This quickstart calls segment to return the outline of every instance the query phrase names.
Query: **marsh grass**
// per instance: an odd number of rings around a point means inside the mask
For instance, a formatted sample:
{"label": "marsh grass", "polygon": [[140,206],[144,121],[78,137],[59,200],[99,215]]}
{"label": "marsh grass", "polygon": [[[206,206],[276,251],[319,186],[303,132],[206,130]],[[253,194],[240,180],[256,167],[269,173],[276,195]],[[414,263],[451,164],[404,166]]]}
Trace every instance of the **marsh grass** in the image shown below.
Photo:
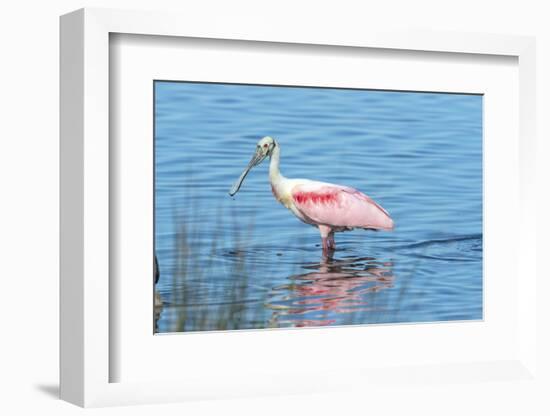
{"label": "marsh grass", "polygon": [[253,277],[258,271],[256,265],[248,259],[247,243],[252,236],[254,228],[254,217],[249,218],[247,226],[243,230],[234,210],[226,214],[219,208],[214,227],[215,232],[208,242],[201,231],[201,222],[192,220],[193,213],[201,208],[196,205],[184,213],[174,209],[174,221],[176,229],[174,236],[174,244],[176,256],[175,268],[170,276],[168,295],[164,307],[167,313],[177,315],[167,332],[180,332],[239,329],[244,319],[257,323],[258,328],[263,326],[262,312],[263,306],[260,298],[254,296],[258,285],[253,283]]}

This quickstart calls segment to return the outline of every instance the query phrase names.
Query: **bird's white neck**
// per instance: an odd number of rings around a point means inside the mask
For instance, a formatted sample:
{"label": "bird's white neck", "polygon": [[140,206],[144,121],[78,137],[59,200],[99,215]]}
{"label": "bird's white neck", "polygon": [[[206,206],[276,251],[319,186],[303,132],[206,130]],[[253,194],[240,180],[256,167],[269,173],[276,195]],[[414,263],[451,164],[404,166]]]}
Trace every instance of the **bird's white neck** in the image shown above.
{"label": "bird's white neck", "polygon": [[280,160],[280,148],[279,144],[275,141],[275,146],[272,152],[270,157],[269,176],[271,184],[275,184],[280,182],[283,177],[280,172],[279,166]]}

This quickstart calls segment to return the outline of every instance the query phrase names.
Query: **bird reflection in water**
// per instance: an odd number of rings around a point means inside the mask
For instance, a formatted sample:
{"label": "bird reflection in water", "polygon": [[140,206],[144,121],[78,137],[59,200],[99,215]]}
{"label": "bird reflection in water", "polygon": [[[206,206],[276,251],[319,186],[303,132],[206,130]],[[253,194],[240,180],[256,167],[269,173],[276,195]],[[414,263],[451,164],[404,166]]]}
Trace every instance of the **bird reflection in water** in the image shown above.
{"label": "bird reflection in water", "polygon": [[272,300],[266,306],[274,310],[271,322],[272,326],[289,326],[300,327],[358,323],[356,314],[367,313],[375,313],[381,311],[381,306],[375,302],[375,293],[393,287],[394,282],[393,263],[380,261],[371,257],[363,257],[334,260],[330,258],[323,258],[319,264],[304,265],[303,268],[312,270],[306,273],[290,276],[291,283],[274,288]]}

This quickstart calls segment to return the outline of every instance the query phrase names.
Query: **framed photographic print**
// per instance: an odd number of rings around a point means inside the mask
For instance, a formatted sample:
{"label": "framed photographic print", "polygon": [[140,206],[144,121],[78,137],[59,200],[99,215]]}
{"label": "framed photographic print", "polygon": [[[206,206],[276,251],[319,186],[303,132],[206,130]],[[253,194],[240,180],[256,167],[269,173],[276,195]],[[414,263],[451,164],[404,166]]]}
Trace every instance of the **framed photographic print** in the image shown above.
{"label": "framed photographic print", "polygon": [[530,38],[473,34],[327,31],[314,23],[307,33],[292,25],[284,30],[243,16],[236,33],[234,23],[215,19],[207,27],[188,16],[88,9],[61,17],[61,165],[62,204],[61,398],[85,406],[328,391],[351,388],[377,388],[378,382],[415,383],[430,380],[527,380],[534,374],[536,272],[533,259],[535,217],[524,214],[532,209],[534,85],[534,41]]}
{"label": "framed photographic print", "polygon": [[[440,321],[482,319],[482,142],[483,95],[475,94],[388,91],[342,88],[260,85],[155,80],[153,87],[155,99],[155,250],[158,274],[157,333],[177,332]],[[358,190],[367,189],[371,197]],[[308,175],[316,179],[301,179]]]}

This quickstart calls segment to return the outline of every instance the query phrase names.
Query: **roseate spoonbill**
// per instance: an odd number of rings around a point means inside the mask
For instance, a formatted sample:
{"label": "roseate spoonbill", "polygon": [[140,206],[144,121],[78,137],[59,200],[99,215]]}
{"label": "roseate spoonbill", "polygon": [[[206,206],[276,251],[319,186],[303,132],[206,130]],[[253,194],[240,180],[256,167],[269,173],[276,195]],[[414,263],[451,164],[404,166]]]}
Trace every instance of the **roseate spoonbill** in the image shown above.
{"label": "roseate spoonbill", "polygon": [[353,188],[340,185],[304,179],[293,179],[285,178],[279,171],[280,155],[280,145],[272,138],[267,136],[258,141],[255,152],[249,163],[231,189],[228,195],[233,196],[238,192],[245,178],[251,169],[261,163],[265,158],[270,157],[269,176],[272,192],[276,199],[293,213],[299,219],[305,223],[318,227],[322,240],[323,255],[327,255],[329,251],[335,249],[334,233],[358,228],[378,230],[392,230],[394,226],[393,221],[387,211],[366,195]]}

